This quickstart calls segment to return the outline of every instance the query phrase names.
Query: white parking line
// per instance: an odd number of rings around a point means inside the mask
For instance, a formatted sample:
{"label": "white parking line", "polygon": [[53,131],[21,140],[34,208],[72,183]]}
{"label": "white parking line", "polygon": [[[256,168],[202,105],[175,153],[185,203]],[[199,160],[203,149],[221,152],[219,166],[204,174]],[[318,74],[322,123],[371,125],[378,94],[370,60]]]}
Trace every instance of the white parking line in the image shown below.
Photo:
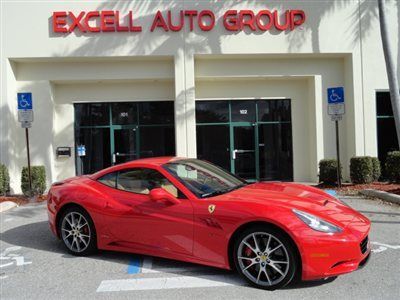
{"label": "white parking line", "polygon": [[164,268],[162,267],[157,269],[153,268],[153,262],[152,258],[144,258],[143,261],[141,269],[141,273],[180,273],[185,272],[200,271],[204,269],[208,268],[204,266],[182,267],[170,267]]}
{"label": "white parking line", "polygon": [[380,246],[376,249],[375,249],[370,250],[374,253],[379,253],[384,251],[388,249],[388,248],[391,249],[396,250],[400,250],[400,245],[391,245],[378,242],[370,242],[374,245]]}
{"label": "white parking line", "polygon": [[153,270],[152,269],[152,259],[150,258],[145,258],[143,261],[141,271],[143,273],[157,273],[157,271]]}
{"label": "white parking line", "polygon": [[164,278],[166,277],[158,278],[139,278],[115,280],[103,280],[97,290],[97,292],[106,292],[129,291],[154,290],[167,289],[209,287],[217,287],[238,285],[243,284],[234,277],[219,275],[210,275],[208,276],[197,277],[187,276],[174,277]]}

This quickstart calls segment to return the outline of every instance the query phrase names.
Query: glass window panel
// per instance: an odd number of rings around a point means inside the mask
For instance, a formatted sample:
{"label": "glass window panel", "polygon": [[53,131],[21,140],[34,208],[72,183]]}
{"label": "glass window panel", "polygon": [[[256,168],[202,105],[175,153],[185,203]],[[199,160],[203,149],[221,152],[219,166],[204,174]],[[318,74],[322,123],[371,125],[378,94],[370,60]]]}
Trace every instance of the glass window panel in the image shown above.
{"label": "glass window panel", "polygon": [[293,169],[292,146],[292,135],[291,124],[264,124],[259,126],[259,146],[260,168],[260,176],[261,180],[293,180]]}
{"label": "glass window panel", "polygon": [[174,101],[158,101],[156,102],[144,102],[139,104],[139,112],[140,124],[148,125],[161,124],[174,124]]}
{"label": "glass window panel", "polygon": [[116,188],[116,178],[117,173],[116,172],[112,172],[105,175],[98,179],[99,182],[110,187],[115,188]]}
{"label": "glass window panel", "polygon": [[173,126],[153,126],[149,127],[145,126],[140,126],[140,157],[143,158],[147,157],[166,156],[175,156],[175,130]]}
{"label": "glass window panel", "polygon": [[136,141],[136,128],[128,128],[126,129],[114,129],[114,147],[115,163],[118,164],[137,159],[138,157]]}
{"label": "glass window panel", "polygon": [[397,137],[394,118],[383,118],[377,120],[378,144],[378,155],[379,159],[382,163],[383,168],[384,166],[384,162],[386,161],[387,153],[393,151],[399,150],[398,146]]}
{"label": "glass window panel", "polygon": [[281,100],[261,100],[257,102],[258,108],[258,120],[261,122],[291,122],[291,107],[289,99],[283,99]]}
{"label": "glass window panel", "polygon": [[111,104],[112,116],[112,121],[114,125],[136,125],[137,123],[137,103],[127,102],[123,103],[113,103]]}
{"label": "glass window panel", "polygon": [[393,116],[393,112],[391,102],[390,93],[388,92],[377,92],[376,95],[376,101],[377,115],[380,116]]}
{"label": "glass window panel", "polygon": [[221,123],[229,121],[229,101],[196,101],[196,123]]}
{"label": "glass window panel", "polygon": [[255,108],[255,101],[249,101],[247,100],[239,101],[235,100],[237,101],[231,101],[231,106],[232,122],[255,122]]}
{"label": "glass window panel", "polygon": [[138,168],[136,169],[132,169],[120,171],[118,175],[117,184],[118,189],[132,192],[142,194],[149,194],[152,189],[157,188],[162,188],[173,195],[173,196],[178,197],[178,189],[167,179],[160,173],[158,171],[150,169],[144,169]]}
{"label": "glass window panel", "polygon": [[206,160],[215,164],[225,169],[226,170],[230,171],[230,149],[229,126],[221,125],[204,125],[200,126],[197,126],[197,155],[199,159]]}
{"label": "glass window panel", "polygon": [[93,173],[110,166],[111,165],[110,144],[110,130],[107,128],[81,128],[76,131],[76,146],[84,146],[86,150],[85,156],[78,156],[78,153],[76,153],[77,165],[77,171],[78,175],[85,174],[89,174]]}
{"label": "glass window panel", "polygon": [[247,179],[255,179],[256,175],[255,148],[255,127],[251,126],[242,126],[238,127],[234,127],[233,134],[234,132],[234,153],[235,161],[234,159],[235,167],[235,174],[242,178]]}
{"label": "glass window panel", "polygon": [[108,104],[104,103],[84,103],[80,104],[75,104],[75,112],[76,122],[77,126],[100,126],[109,125],[109,108]]}

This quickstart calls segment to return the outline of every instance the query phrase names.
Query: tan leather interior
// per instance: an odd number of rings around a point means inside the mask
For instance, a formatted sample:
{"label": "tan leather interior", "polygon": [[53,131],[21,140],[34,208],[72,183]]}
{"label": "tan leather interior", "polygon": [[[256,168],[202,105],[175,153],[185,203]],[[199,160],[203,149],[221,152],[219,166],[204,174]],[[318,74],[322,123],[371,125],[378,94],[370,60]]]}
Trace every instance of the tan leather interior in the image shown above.
{"label": "tan leather interior", "polygon": [[176,187],[175,189],[175,186],[169,182],[165,182],[161,185],[161,189],[162,188],[174,196],[174,197],[178,197],[178,191]]}

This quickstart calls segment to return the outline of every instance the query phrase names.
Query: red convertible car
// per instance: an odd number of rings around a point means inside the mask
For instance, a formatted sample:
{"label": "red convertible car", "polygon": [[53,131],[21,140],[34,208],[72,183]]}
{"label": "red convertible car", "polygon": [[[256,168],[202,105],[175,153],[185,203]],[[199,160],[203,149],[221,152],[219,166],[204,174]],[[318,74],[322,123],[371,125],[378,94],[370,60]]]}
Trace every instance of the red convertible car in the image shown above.
{"label": "red convertible car", "polygon": [[285,286],[296,279],[308,280],[331,277],[354,271],[366,263],[370,254],[370,244],[368,238],[371,223],[368,219],[339,200],[318,189],[294,183],[268,182],[249,183],[214,165],[202,160],[167,157],[138,160],[114,166],[91,175],[76,177],[51,185],[48,200],[48,213],[50,226],[54,234],[62,240],[69,252],[76,255],[87,255],[98,249],[112,250],[137,253],[202,264],[227,269],[235,269],[248,281],[259,288],[274,289]]}

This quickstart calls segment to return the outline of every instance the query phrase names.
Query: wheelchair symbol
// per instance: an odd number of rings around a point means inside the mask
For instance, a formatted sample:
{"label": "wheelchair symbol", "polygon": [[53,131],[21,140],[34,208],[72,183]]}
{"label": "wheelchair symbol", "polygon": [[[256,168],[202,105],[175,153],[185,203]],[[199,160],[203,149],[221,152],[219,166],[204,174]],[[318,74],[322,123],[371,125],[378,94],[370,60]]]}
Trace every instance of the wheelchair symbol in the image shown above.
{"label": "wheelchair symbol", "polygon": [[20,107],[24,108],[29,107],[30,107],[30,103],[25,99],[25,95],[23,94],[22,93],[20,103]]}
{"label": "wheelchair symbol", "polygon": [[331,94],[330,95],[330,101],[332,102],[336,102],[342,99],[341,98],[335,91],[336,90],[332,90]]}

